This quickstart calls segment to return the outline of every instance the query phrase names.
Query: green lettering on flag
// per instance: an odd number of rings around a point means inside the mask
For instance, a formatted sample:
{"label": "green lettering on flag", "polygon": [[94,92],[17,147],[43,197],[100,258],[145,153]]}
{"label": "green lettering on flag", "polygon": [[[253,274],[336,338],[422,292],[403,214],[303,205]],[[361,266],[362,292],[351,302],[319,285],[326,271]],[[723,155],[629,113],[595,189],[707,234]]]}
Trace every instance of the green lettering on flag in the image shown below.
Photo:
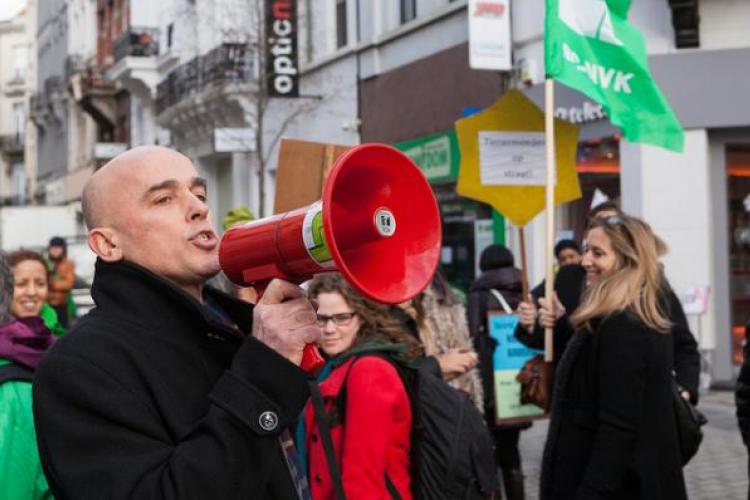
{"label": "green lettering on flag", "polygon": [[683,151],[684,135],[682,127],[650,74],[643,35],[626,20],[631,0],[546,0],[545,64],[547,76],[581,92],[604,106],[613,125],[621,128],[625,138],[632,142],[646,143],[677,151]]}

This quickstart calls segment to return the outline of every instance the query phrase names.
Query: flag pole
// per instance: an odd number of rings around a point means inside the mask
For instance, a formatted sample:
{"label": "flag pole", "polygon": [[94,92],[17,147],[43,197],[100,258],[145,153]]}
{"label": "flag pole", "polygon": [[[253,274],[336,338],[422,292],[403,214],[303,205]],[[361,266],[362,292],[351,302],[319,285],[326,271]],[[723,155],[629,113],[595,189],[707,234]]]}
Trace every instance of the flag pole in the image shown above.
{"label": "flag pole", "polygon": [[[545,259],[546,269],[546,277],[545,296],[549,301],[553,295],[554,285],[554,270],[553,266],[554,236],[554,196],[556,173],[555,141],[554,132],[554,80],[548,77],[545,81],[545,136],[547,169],[546,188],[546,255]],[[553,362],[553,328],[545,328],[545,362]]]}

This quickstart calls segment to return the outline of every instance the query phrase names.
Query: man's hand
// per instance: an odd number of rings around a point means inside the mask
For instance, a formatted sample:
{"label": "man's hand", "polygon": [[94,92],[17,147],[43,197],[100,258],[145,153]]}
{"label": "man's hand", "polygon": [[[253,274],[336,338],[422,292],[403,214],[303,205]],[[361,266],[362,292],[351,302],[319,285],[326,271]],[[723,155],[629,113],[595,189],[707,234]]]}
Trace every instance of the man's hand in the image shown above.
{"label": "man's hand", "polygon": [[551,301],[544,298],[539,299],[540,308],[539,313],[539,322],[542,327],[547,328],[554,328],[555,322],[566,314],[566,309],[559,300],[555,292],[553,292]]}
{"label": "man's hand", "polygon": [[443,378],[448,379],[454,378],[467,372],[474,368],[477,364],[478,360],[477,354],[466,350],[452,349],[444,353],[435,356],[438,362]]}
{"label": "man's hand", "polygon": [[270,282],[262,297],[254,309],[253,318],[253,336],[295,364],[300,365],[305,344],[317,342],[322,332],[316,323],[316,313],[311,303],[300,288],[286,281],[275,279]]}
{"label": "man's hand", "polygon": [[534,328],[537,315],[537,310],[530,295],[527,299],[520,303],[516,311],[519,321],[520,326],[529,333],[532,333]]}

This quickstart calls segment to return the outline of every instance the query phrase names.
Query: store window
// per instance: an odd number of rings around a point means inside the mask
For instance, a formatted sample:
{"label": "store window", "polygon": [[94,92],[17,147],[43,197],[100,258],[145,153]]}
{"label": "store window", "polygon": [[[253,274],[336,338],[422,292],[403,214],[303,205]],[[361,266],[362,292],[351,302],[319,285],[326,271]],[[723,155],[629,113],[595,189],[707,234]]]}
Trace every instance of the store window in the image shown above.
{"label": "store window", "polygon": [[729,238],[729,253],[732,337],[732,360],[734,365],[740,365],[742,361],[742,345],[745,338],[745,326],[750,319],[750,145],[727,146],[726,155]]}
{"label": "store window", "polygon": [[621,196],[620,185],[620,164],[619,137],[608,137],[597,139],[590,139],[579,143],[577,151],[576,164],[582,195],[580,199],[568,203],[562,212],[564,218],[562,227],[568,231],[567,237],[572,237],[578,241],[582,240],[589,212],[593,206],[606,199],[611,200],[619,204]]}
{"label": "store window", "polygon": [[347,43],[347,15],[346,0],[336,0],[336,26],[337,48],[344,47]]}

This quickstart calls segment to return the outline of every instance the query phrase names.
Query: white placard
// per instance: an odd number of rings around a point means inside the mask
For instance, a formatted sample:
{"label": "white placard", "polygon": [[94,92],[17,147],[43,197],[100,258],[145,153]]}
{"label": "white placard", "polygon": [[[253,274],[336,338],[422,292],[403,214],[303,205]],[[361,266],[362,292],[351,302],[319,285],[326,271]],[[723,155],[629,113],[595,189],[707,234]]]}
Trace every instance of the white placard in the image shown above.
{"label": "white placard", "polygon": [[481,184],[485,186],[501,186],[505,185],[526,186],[545,186],[546,180],[545,138],[543,132],[513,132],[479,131],[479,152]]}
{"label": "white placard", "polygon": [[481,69],[507,71],[512,69],[511,50],[510,0],[469,0],[468,5],[469,31],[469,59],[470,67],[474,69]]}

